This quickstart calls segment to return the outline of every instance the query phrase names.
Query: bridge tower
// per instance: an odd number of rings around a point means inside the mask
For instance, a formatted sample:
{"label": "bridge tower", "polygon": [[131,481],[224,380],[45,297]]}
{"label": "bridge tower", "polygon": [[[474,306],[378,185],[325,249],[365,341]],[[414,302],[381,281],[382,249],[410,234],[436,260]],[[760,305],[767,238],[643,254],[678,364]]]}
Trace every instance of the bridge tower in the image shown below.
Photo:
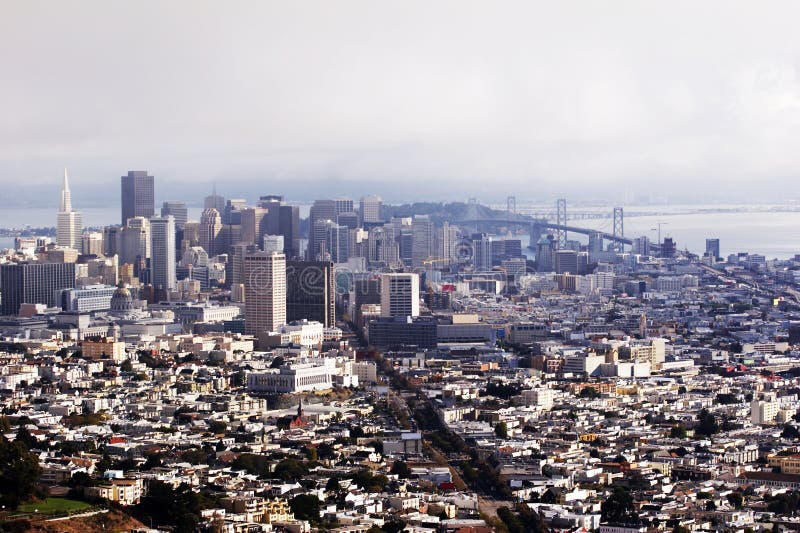
{"label": "bridge tower", "polygon": [[[566,199],[557,199],[556,224],[560,226],[566,226],[567,222],[567,212]],[[556,233],[558,246],[559,249],[566,249],[567,234],[566,229],[562,228],[558,228]]]}
{"label": "bridge tower", "polygon": [[510,194],[507,198],[507,210],[509,213],[516,214],[517,211],[516,206],[516,197]]}
{"label": "bridge tower", "polygon": [[[624,230],[623,207],[615,207],[613,210],[613,236],[618,237],[624,237]],[[622,242],[617,241],[615,244],[615,249],[620,252],[624,251],[624,246]]]}

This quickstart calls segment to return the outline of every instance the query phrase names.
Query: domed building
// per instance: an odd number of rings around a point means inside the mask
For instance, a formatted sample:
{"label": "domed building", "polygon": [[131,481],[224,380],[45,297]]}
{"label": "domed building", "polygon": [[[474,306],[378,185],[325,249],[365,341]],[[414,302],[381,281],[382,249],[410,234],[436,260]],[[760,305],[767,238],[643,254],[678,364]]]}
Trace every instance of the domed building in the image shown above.
{"label": "domed building", "polygon": [[112,313],[127,314],[133,312],[135,309],[134,304],[134,300],[129,289],[125,283],[120,283],[112,296],[110,304],[110,310]]}

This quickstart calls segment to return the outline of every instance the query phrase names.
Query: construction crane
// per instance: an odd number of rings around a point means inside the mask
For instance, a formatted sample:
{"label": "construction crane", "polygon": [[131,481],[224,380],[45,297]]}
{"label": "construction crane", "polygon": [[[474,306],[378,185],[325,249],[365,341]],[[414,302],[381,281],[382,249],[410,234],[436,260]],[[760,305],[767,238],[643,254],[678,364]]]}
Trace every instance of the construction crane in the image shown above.
{"label": "construction crane", "polygon": [[450,259],[446,258],[436,257],[429,257],[422,261],[423,266],[427,266],[427,272],[426,281],[428,288],[429,299],[430,298],[429,302],[433,302],[433,290],[431,282],[433,266],[439,263],[449,263]]}

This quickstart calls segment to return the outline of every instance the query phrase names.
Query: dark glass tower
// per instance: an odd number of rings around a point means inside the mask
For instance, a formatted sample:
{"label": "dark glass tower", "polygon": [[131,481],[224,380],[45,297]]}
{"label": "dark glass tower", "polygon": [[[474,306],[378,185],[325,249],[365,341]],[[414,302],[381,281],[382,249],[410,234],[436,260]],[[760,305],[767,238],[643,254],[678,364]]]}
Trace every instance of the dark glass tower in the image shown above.
{"label": "dark glass tower", "polygon": [[128,219],[137,216],[141,216],[149,218],[155,215],[154,185],[154,177],[149,175],[146,171],[129,171],[127,175],[121,177],[121,213],[122,225],[126,224]]}

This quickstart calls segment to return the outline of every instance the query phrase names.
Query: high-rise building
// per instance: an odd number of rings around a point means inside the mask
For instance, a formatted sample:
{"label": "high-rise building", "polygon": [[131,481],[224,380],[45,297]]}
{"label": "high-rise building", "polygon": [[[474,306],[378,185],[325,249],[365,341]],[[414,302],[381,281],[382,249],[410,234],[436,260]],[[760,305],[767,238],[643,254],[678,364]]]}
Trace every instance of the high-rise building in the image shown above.
{"label": "high-rise building", "polygon": [[419,316],[419,276],[415,273],[388,273],[381,276],[381,316],[387,316],[398,317],[410,316],[414,317]]}
{"label": "high-rise building", "polygon": [[334,263],[346,263],[350,256],[350,228],[331,222],[326,222],[326,232],[325,249]]}
{"label": "high-rise building", "polygon": [[326,230],[324,225],[318,223],[330,220],[336,222],[337,216],[337,203],[333,200],[316,200],[310,209],[309,214],[309,230],[308,253],[308,258],[312,260],[316,259],[324,245],[326,238]]}
{"label": "high-rise building", "polygon": [[279,234],[283,236],[284,240],[284,252],[287,257],[292,258],[300,258],[300,252],[299,214],[299,207],[290,205],[281,205],[279,213]]}
{"label": "high-rise building", "polygon": [[240,237],[240,243],[253,244],[260,243],[263,235],[267,234],[266,229],[266,219],[267,209],[260,207],[245,207],[240,212],[240,220],[241,224]]}
{"label": "high-rise building", "polygon": [[121,177],[121,203],[122,225],[124,226],[129,218],[140,216],[147,218],[154,216],[155,212],[154,187],[154,177],[147,174],[147,171],[129,171],[127,175]]}
{"label": "high-rise building", "polygon": [[445,266],[458,261],[458,257],[457,248],[459,243],[458,236],[458,228],[450,225],[446,220],[437,232],[437,243],[436,252],[437,258],[442,260],[441,265]]}
{"label": "high-rise building", "polygon": [[262,248],[265,252],[272,253],[283,253],[284,245],[283,235],[267,235],[269,234],[263,236],[263,243]]}
{"label": "high-rise building", "polygon": [[174,290],[176,286],[176,255],[175,224],[174,217],[170,215],[164,217],[154,217],[150,219],[151,237],[151,278],[153,287],[157,289]]}
{"label": "high-rise building", "polygon": [[139,216],[128,219],[127,225],[118,232],[117,252],[120,264],[132,264],[137,275],[139,271],[139,267],[146,259],[150,257],[150,224],[149,219]]}
{"label": "high-rise building", "polygon": [[3,315],[17,315],[22,304],[44,304],[50,307],[60,305],[56,300],[57,291],[75,287],[75,263],[47,263],[31,262],[29,263],[17,263],[0,265],[0,287],[2,291],[2,299],[0,303],[0,309]]}
{"label": "high-rise building", "polygon": [[413,237],[411,255],[413,266],[422,266],[424,261],[433,256],[434,249],[433,247],[435,234],[433,221],[426,215],[414,215],[411,226]]}
{"label": "high-rise building", "polygon": [[183,230],[184,227],[188,220],[188,210],[185,202],[179,201],[164,201],[161,208],[161,217],[165,217],[170,215],[174,217],[174,219],[176,230]]}
{"label": "high-rise building", "polygon": [[721,257],[720,254],[720,241],[717,237],[712,239],[706,239],[705,255],[710,257],[717,258]]}
{"label": "high-rise building", "polygon": [[339,198],[334,200],[335,204],[337,218],[340,213],[354,212],[354,203],[352,199],[343,198]]}
{"label": "high-rise building", "polygon": [[209,208],[204,210],[201,216],[199,232],[199,243],[207,252],[212,257],[223,252],[220,245],[220,234],[222,230],[222,224],[220,212],[214,208]]}
{"label": "high-rise building", "polygon": [[472,260],[474,271],[489,271],[492,267],[492,239],[485,234],[472,234]]}
{"label": "high-rise building", "polygon": [[82,243],[81,248],[83,255],[94,255],[99,257],[103,255],[103,234],[99,232],[90,232],[88,233],[82,234],[81,239]]}
{"label": "high-rise building", "polygon": [[362,225],[368,225],[374,223],[379,223],[382,221],[381,216],[382,198],[379,196],[370,195],[361,197],[359,204],[360,210],[360,216]]}
{"label": "high-rise building", "polygon": [[82,228],[82,218],[79,212],[73,211],[71,200],[71,192],[69,186],[67,172],[65,168],[64,172],[59,211],[57,214],[57,242],[58,246],[75,249],[80,252],[82,244],[81,238]]}
{"label": "high-rise building", "polygon": [[221,214],[225,211],[226,203],[224,197],[216,193],[216,184],[213,184],[212,194],[204,198],[204,209],[208,209],[212,208],[217,210]]}
{"label": "high-rise building", "polygon": [[287,288],[286,311],[287,322],[305,319],[322,323],[326,327],[332,327],[336,325],[335,312],[335,292],[333,263],[325,261],[288,261],[286,269],[286,284]]}
{"label": "high-rise building", "polygon": [[561,274],[569,273],[574,275],[579,274],[578,261],[578,253],[573,250],[557,250],[555,253],[555,269],[556,273]]}
{"label": "high-rise building", "polygon": [[244,255],[245,315],[245,334],[257,335],[266,332],[273,332],[286,323],[286,260],[284,254],[268,253],[263,251]]}
{"label": "high-rise building", "polygon": [[603,234],[599,232],[596,232],[589,235],[588,251],[592,254],[597,254],[603,252]]}
{"label": "high-rise building", "polygon": [[546,236],[542,237],[536,245],[536,253],[535,255],[537,272],[553,272],[555,264],[555,253],[556,245],[554,237],[551,234]]}

